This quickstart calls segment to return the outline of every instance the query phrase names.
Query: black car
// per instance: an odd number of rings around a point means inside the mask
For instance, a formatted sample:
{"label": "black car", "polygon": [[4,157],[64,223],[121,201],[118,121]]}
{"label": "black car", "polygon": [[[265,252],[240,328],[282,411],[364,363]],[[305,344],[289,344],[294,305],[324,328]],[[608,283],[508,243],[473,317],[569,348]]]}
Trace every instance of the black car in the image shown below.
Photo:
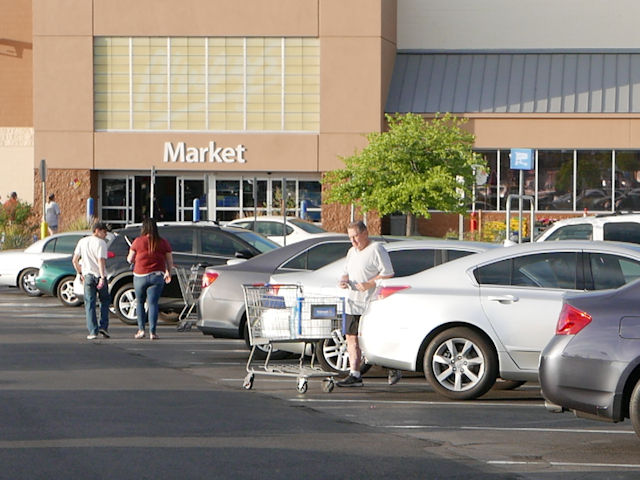
{"label": "black car", "polygon": [[[276,243],[254,232],[240,228],[222,227],[211,222],[167,222],[158,224],[159,235],[168,241],[172,248],[175,267],[191,267],[195,265],[210,266],[224,264],[230,259],[247,259],[279,247]],[[126,324],[136,324],[136,297],[133,285],[133,273],[130,265],[126,259],[130,245],[140,234],[141,225],[132,225],[115,231],[115,238],[108,244],[107,277],[114,309],[119,318]],[[170,284],[165,286],[159,305],[162,317],[175,319],[184,306],[183,299],[178,281],[174,274]]]}
{"label": "black car", "polygon": [[638,312],[638,299],[640,295],[640,280],[614,290],[575,294],[566,297],[557,323],[556,334],[541,353],[539,374],[542,391],[548,409],[555,412],[571,410],[579,417],[618,423],[626,418],[631,419],[636,434],[640,437],[640,316]]}

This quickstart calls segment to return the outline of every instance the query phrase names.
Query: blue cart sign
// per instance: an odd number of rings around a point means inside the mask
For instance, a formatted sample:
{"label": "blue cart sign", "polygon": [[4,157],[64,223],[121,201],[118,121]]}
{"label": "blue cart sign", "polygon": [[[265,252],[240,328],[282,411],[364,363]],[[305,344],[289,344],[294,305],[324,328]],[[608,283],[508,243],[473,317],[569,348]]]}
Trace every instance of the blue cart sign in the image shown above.
{"label": "blue cart sign", "polygon": [[511,149],[510,158],[510,169],[526,170],[530,170],[534,168],[533,159],[533,149]]}

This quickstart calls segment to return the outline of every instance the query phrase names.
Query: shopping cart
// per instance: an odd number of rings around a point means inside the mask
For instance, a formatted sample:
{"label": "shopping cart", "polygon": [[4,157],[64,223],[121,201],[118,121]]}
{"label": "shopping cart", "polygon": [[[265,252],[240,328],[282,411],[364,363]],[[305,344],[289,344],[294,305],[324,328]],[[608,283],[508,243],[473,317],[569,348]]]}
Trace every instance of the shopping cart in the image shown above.
{"label": "shopping cart", "polygon": [[177,330],[180,331],[190,330],[192,326],[197,320],[197,302],[201,292],[202,277],[204,270],[204,265],[200,264],[195,264],[190,267],[174,266],[183,298],[185,304],[178,317],[178,325]]}
{"label": "shopping cart", "polygon": [[[295,377],[297,381],[297,389],[299,393],[306,393],[308,379],[314,377],[324,377],[322,387],[325,392],[331,392],[334,387],[334,377],[337,372],[328,372],[315,365],[315,343],[319,340],[330,338],[334,330],[344,330],[344,297],[326,296],[304,296],[300,285],[243,285],[251,350],[247,364],[247,373],[243,385],[244,389],[252,389],[255,374]],[[297,363],[271,363],[270,359],[274,344],[286,342],[303,342],[304,348]],[[255,351],[257,346],[261,346],[268,352],[263,365],[254,367],[252,363]],[[309,364],[305,366],[305,355],[307,345],[311,345],[311,358]]]}

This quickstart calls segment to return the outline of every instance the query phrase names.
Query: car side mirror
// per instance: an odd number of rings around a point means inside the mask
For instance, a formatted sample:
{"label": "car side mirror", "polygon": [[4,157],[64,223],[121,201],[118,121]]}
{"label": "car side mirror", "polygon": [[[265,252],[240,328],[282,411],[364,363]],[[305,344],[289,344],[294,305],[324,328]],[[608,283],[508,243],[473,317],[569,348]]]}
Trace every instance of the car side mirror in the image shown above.
{"label": "car side mirror", "polygon": [[236,258],[247,259],[252,258],[253,255],[252,254],[249,250],[240,250],[235,252],[235,256]]}

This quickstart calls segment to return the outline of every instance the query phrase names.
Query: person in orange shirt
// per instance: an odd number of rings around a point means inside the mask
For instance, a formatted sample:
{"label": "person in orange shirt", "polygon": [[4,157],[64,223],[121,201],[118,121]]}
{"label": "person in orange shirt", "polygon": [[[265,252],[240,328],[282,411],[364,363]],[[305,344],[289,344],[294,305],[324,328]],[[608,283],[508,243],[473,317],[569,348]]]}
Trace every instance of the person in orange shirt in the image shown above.
{"label": "person in orange shirt", "polygon": [[3,206],[7,216],[8,220],[15,220],[15,213],[18,203],[17,194],[14,190],[10,195],[8,200],[4,202]]}

